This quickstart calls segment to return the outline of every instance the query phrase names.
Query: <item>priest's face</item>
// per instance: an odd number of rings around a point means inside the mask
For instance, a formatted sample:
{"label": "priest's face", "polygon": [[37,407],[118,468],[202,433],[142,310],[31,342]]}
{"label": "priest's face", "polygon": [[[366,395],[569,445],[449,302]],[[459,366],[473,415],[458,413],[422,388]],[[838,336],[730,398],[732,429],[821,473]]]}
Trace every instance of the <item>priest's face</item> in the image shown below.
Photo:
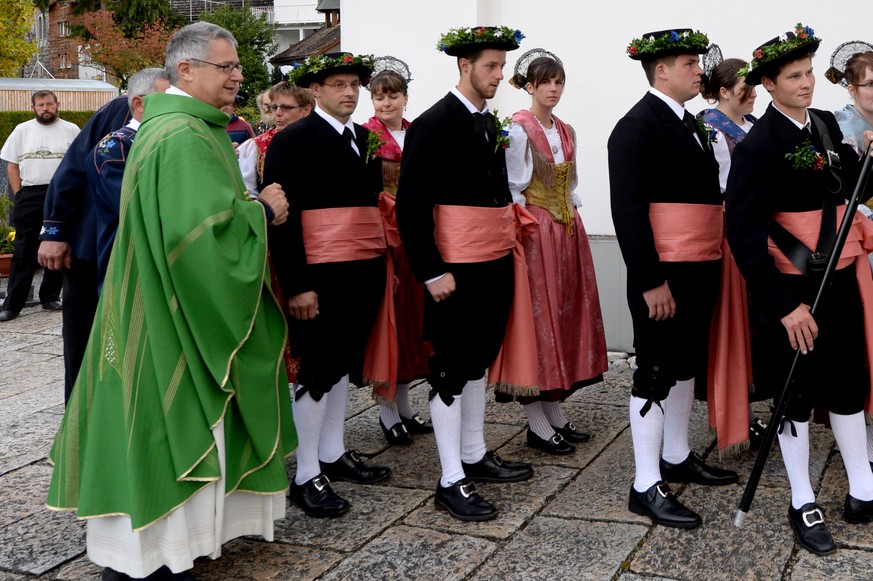
{"label": "priest's face", "polygon": [[470,83],[474,91],[483,99],[491,99],[496,95],[497,89],[504,77],[503,73],[503,69],[506,63],[506,50],[487,49],[482,51],[478,58],[473,62],[469,66]]}
{"label": "priest's face", "polygon": [[802,110],[807,108],[811,105],[815,86],[815,80],[811,58],[808,57],[786,64],[775,78],[763,76],[762,83],[779,109],[790,115],[793,111],[800,114]]}
{"label": "priest's face", "polygon": [[[208,57],[202,61],[190,59],[186,81],[185,85],[180,87],[194,97],[218,109],[224,106],[233,105],[243,77],[241,70],[233,66],[240,62],[235,48],[231,43],[223,39],[217,39],[211,43]],[[225,72],[222,67],[229,67],[231,72]]]}
{"label": "priest's face", "polygon": [[343,123],[347,122],[349,118],[355,110],[358,102],[361,84],[360,79],[357,74],[344,73],[327,76],[321,83],[313,83],[310,88],[318,103],[319,108]]}
{"label": "priest's face", "polygon": [[657,65],[656,74],[662,82],[661,86],[655,85],[658,89],[680,103],[684,103],[692,99],[699,94],[701,79],[703,71],[699,64],[699,55],[687,54],[681,54],[676,57],[671,66],[670,59],[664,59]]}

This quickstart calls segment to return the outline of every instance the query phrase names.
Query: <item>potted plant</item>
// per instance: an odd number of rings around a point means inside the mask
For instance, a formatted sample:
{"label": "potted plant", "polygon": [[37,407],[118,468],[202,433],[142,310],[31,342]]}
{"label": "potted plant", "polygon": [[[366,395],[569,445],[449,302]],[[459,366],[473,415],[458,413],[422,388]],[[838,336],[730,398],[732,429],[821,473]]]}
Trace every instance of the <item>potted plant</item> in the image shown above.
{"label": "potted plant", "polygon": [[13,202],[8,197],[4,191],[0,196],[0,278],[5,278],[9,276],[12,255],[14,248],[15,234],[15,230],[11,225],[11,217]]}

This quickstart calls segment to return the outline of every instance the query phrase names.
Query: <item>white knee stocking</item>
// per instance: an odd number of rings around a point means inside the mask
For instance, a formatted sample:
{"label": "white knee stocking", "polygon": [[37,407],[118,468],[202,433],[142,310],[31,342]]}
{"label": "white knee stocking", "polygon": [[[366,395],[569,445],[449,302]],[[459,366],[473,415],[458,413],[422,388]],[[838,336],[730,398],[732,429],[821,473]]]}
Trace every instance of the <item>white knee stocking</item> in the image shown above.
{"label": "white knee stocking", "polygon": [[[298,399],[292,396],[292,410],[298,438],[298,446],[296,452],[297,467],[294,482],[299,485],[304,483],[319,475],[321,471],[319,463],[319,442],[325,410],[327,406],[326,397],[322,397],[320,401],[315,401],[308,392]],[[298,384],[297,390],[303,389]]]}
{"label": "white knee stocking", "polygon": [[849,484],[849,494],[856,499],[866,501],[873,500],[873,473],[867,459],[866,448],[866,434],[864,412],[848,415],[835,414],[831,412],[829,416],[833,433],[839,447],[848,478]]}
{"label": "white knee stocking", "polygon": [[[796,510],[810,502],[814,502],[815,498],[809,476],[809,422],[784,422],[783,431],[778,436],[783,459],[791,487],[792,505]],[[792,423],[796,432],[796,437],[792,435]]]}
{"label": "white knee stocking", "polygon": [[319,443],[319,458],[322,462],[331,463],[339,459],[346,451],[344,440],[344,427],[349,391],[349,378],[347,374],[338,381],[324,397],[327,401]]}
{"label": "white knee stocking", "polygon": [[634,489],[639,492],[643,492],[661,480],[659,465],[661,443],[664,427],[664,415],[660,407],[653,404],[644,417],[639,413],[648,400],[631,395],[629,409],[630,423],[633,442],[635,465],[635,474]]}
{"label": "white knee stocking", "polygon": [[461,403],[464,396],[457,396],[451,406],[446,405],[438,394],[430,402],[429,406],[442,472],[440,483],[443,487],[448,487],[465,477],[461,461]]}
{"label": "white knee stocking", "polygon": [[662,403],[664,407],[664,434],[663,457],[665,461],[675,465],[682,462],[688,457],[690,450],[688,439],[690,418],[694,396],[694,379],[679,381],[672,387],[668,396]]}
{"label": "white knee stocking", "polygon": [[475,463],[483,458],[487,450],[484,435],[484,420],[486,401],[485,393],[486,379],[484,378],[468,382],[464,388],[461,408],[462,412],[461,418],[462,422],[461,439],[461,459],[467,463]]}

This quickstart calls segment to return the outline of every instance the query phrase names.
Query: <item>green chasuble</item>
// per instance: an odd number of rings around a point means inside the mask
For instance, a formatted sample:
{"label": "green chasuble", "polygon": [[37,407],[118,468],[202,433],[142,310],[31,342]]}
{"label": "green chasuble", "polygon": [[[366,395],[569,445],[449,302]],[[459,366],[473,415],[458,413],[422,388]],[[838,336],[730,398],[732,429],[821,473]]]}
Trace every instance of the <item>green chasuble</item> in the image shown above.
{"label": "green chasuble", "polygon": [[270,288],[267,261],[267,228],[263,205],[248,200],[233,147],[225,131],[228,116],[199,100],[177,95],[155,94],[145,97],[146,111],[124,171],[119,227],[84,361],[49,458],[54,467],[47,503],[50,508],[76,510],[80,518],[129,514],[135,530],[147,527],[187,501],[194,493],[221,477],[212,430],[223,418],[226,450],[226,494],[237,491],[274,495],[288,487],[284,458],[297,447],[283,355],[286,332],[285,319]]}

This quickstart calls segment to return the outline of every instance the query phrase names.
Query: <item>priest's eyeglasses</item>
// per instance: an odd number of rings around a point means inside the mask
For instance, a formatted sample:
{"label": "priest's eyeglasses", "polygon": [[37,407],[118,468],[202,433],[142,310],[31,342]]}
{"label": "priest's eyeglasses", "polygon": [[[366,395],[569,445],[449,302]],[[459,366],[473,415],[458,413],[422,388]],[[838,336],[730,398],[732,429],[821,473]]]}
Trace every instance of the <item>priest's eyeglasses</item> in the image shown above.
{"label": "priest's eyeglasses", "polygon": [[187,59],[191,61],[196,61],[202,63],[210,65],[219,69],[225,74],[231,74],[234,69],[242,73],[243,69],[243,65],[239,63],[233,64],[234,63],[218,64],[214,63],[200,59],[194,58]]}
{"label": "priest's eyeglasses", "polygon": [[323,85],[331,87],[339,91],[343,91],[347,88],[350,87],[355,90],[359,90],[362,85],[360,81],[354,81],[350,83],[340,81],[332,83],[320,83]]}
{"label": "priest's eyeglasses", "polygon": [[286,113],[294,110],[298,108],[302,108],[302,106],[294,106],[282,104],[272,104],[268,107],[271,112],[275,112],[280,109]]}

